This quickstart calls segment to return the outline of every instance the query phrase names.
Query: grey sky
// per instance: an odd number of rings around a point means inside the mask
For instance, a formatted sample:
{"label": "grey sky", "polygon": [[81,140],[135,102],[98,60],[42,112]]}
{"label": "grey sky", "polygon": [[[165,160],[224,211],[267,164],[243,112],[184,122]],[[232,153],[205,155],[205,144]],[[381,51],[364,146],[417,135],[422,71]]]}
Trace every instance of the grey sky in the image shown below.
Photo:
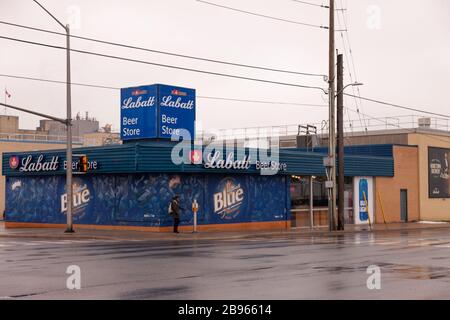
{"label": "grey sky", "polygon": [[[43,4],[64,22],[80,22],[73,34],[177,53],[283,69],[326,74],[328,66],[328,31],[251,16],[203,4],[193,0],[131,0],[127,1],[41,0]],[[346,17],[358,80],[366,84],[360,89],[363,96],[448,114],[450,109],[448,100],[450,67],[450,0],[336,0],[339,8],[342,2],[347,11]],[[158,83],[163,83],[196,88],[198,95],[233,98],[317,104],[324,104],[326,97],[318,91],[223,78],[72,53],[72,81],[118,87]],[[198,99],[197,117],[205,128],[247,127],[317,122],[327,117],[327,108],[228,102]],[[65,55],[63,51],[26,45],[0,39],[0,73],[65,80]],[[285,82],[326,87],[322,79],[246,69],[184,59],[97,44],[74,39],[71,47],[87,50],[192,68]],[[5,85],[13,96],[8,102],[65,117],[65,89],[63,85],[11,79],[0,77],[1,101]],[[210,0],[216,3],[272,16],[315,24],[327,25],[327,9],[303,5],[290,0]],[[119,91],[85,88],[73,86],[73,113],[88,111],[103,124],[110,123],[119,129]],[[63,30],[31,0],[0,0],[0,20],[59,31]],[[0,35],[49,43],[64,46],[65,38],[0,25]],[[364,102],[361,111],[374,116],[389,116],[412,113]],[[21,114],[21,127],[36,128],[38,118]],[[338,49],[344,53],[340,33],[336,37]],[[356,109],[354,99],[348,99],[347,106]],[[327,4],[328,0],[309,0],[318,4]],[[355,113],[349,113],[350,118],[359,119]],[[343,25],[342,14],[337,21]],[[350,81],[346,68],[346,83]]]}

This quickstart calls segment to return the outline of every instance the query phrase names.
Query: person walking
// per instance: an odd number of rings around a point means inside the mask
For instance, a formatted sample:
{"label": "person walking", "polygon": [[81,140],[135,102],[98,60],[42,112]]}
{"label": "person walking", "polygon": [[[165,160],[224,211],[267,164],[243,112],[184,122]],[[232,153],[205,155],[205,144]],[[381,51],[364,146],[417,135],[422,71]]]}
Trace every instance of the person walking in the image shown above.
{"label": "person walking", "polygon": [[181,208],[179,202],[179,197],[180,196],[176,195],[172,198],[172,200],[169,206],[169,212],[173,218],[174,219],[173,224],[173,232],[175,233],[179,233],[178,228],[180,221],[180,212]]}

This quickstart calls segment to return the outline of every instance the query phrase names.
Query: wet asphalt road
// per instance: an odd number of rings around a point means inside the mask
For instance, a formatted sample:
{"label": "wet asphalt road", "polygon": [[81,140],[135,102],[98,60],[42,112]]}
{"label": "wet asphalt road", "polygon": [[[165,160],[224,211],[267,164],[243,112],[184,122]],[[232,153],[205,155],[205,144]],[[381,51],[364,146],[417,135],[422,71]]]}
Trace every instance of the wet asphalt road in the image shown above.
{"label": "wet asphalt road", "polygon": [[[349,234],[341,236],[318,236],[314,237],[284,236],[208,241],[190,241],[188,235],[181,235],[179,241],[124,241],[88,240],[46,240],[14,238],[0,238],[0,299],[334,299],[450,299],[450,229],[435,229],[369,234]],[[69,265],[78,265],[81,269],[81,290],[67,290],[66,285],[66,270]],[[369,265],[378,265],[381,269],[381,290],[369,290],[365,284],[369,275],[365,271]]]}

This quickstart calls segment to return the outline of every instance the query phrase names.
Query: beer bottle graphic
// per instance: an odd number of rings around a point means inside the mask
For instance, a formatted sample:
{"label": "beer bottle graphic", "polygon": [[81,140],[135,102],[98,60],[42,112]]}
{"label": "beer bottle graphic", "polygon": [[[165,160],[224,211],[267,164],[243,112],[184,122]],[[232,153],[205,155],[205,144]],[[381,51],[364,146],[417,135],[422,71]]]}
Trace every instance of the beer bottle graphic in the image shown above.
{"label": "beer bottle graphic", "polygon": [[[359,217],[361,222],[369,221],[368,220],[368,209],[367,207],[369,201],[368,194],[368,183],[366,179],[361,179],[359,182]],[[366,204],[366,199],[367,201],[367,206]]]}

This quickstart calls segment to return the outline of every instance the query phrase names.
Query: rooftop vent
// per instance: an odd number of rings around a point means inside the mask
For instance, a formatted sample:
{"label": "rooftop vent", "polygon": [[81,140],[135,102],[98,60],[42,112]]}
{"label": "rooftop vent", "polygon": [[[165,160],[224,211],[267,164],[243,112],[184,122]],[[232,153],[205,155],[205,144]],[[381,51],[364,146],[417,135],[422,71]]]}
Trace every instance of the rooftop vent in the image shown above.
{"label": "rooftop vent", "polygon": [[419,118],[418,120],[418,124],[419,128],[430,128],[431,126],[431,118]]}

